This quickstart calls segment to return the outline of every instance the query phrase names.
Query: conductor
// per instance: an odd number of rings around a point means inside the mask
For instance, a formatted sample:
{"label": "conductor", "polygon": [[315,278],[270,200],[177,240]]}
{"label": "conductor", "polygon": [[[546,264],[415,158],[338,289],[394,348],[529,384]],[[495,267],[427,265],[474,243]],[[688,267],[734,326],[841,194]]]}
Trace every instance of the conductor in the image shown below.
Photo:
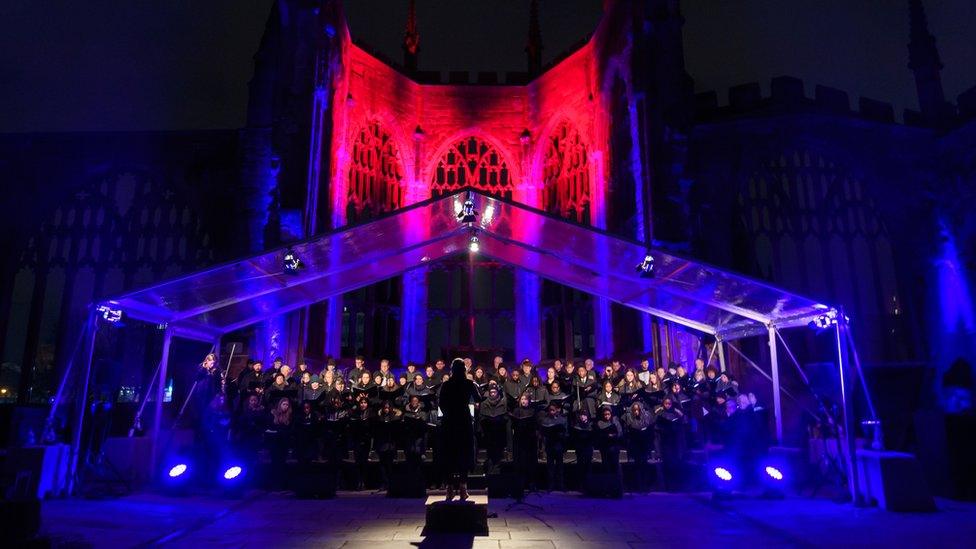
{"label": "conductor", "polygon": [[458,358],[452,361],[450,378],[441,385],[439,403],[442,415],[443,438],[451,443],[445,445],[444,465],[448,478],[446,501],[452,500],[456,491],[462,501],[468,499],[467,484],[467,475],[473,464],[474,458],[474,433],[471,406],[479,398],[475,384],[467,379],[464,361]]}

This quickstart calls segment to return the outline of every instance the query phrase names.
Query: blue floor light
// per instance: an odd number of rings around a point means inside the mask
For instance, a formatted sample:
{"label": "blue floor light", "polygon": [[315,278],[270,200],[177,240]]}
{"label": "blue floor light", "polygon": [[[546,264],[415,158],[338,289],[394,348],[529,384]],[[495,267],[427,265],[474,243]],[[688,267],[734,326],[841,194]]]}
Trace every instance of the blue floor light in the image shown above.
{"label": "blue floor light", "polygon": [[234,465],[229,467],[224,471],[223,476],[224,480],[230,481],[238,478],[243,472],[242,466]]}
{"label": "blue floor light", "polygon": [[188,469],[188,465],[184,463],[178,463],[170,468],[168,472],[168,476],[173,479],[180,477],[186,473]]}
{"label": "blue floor light", "polygon": [[766,466],[764,470],[767,476],[774,481],[778,482],[783,480],[784,476],[782,472],[777,468],[773,466]]}
{"label": "blue floor light", "polygon": [[247,487],[248,481],[245,467],[239,462],[230,462],[220,469],[218,469],[218,483],[221,490],[226,496],[233,497],[239,497],[243,494]]}
{"label": "blue floor light", "polygon": [[733,477],[732,473],[728,469],[724,467],[716,467],[713,471],[714,475],[720,480],[726,483],[732,481]]}
{"label": "blue floor light", "polygon": [[161,489],[166,492],[175,495],[182,495],[186,494],[194,480],[194,477],[197,472],[192,461],[183,456],[174,456],[169,459],[164,461],[161,468],[158,473],[158,477]]}
{"label": "blue floor light", "polygon": [[761,478],[761,483],[763,490],[763,496],[768,498],[779,499],[785,497],[787,490],[792,480],[789,475],[789,470],[785,463],[778,461],[761,463],[758,472]]}

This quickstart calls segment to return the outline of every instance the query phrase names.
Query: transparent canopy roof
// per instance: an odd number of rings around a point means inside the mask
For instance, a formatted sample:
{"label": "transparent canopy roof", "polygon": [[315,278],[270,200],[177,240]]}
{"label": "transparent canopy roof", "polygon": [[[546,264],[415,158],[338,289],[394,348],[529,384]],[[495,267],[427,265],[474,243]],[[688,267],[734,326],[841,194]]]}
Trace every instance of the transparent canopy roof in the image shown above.
{"label": "transparent canopy roof", "polygon": [[[289,246],[305,266],[293,275],[283,269],[284,247],[223,264],[101,302],[139,320],[168,324],[176,335],[208,340],[268,318],[312,304],[457,254],[468,253],[471,236],[477,236],[480,255],[538,274],[545,278],[727,340],[765,333],[770,325],[782,328],[803,325],[833,309],[827,306],[745,276],[661,251],[593,228],[579,225],[522,205],[465,188],[453,194],[429,200],[360,225],[348,227]],[[463,223],[457,218],[465,199],[471,197],[478,214],[474,223]],[[649,252],[654,258],[653,276],[642,278],[635,268]]]}

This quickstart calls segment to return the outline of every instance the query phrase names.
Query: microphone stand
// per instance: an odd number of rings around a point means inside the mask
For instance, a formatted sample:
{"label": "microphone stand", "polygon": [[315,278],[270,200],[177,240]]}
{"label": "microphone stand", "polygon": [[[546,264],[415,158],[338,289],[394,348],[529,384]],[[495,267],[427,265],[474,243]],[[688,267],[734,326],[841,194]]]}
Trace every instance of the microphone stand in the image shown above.
{"label": "microphone stand", "polygon": [[236,343],[233,343],[231,351],[224,371],[221,377],[221,392],[226,395],[226,380],[229,373],[230,368],[236,349]]}
{"label": "microphone stand", "polygon": [[150,380],[150,384],[135,416],[131,427],[128,432],[128,437],[132,438],[137,430],[141,431],[142,429],[141,422],[143,413],[157,379],[162,362],[159,362]]}

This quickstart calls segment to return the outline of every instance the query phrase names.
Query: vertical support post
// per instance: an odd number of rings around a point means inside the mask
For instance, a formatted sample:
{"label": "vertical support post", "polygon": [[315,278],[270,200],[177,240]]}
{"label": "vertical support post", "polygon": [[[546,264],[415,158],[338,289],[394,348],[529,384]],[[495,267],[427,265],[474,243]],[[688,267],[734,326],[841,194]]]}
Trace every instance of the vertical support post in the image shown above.
{"label": "vertical support post", "polygon": [[[537,275],[516,267],[515,272],[515,358],[516,363],[526,358],[535,363],[541,360],[542,323],[541,306],[541,278]],[[568,353],[572,352],[570,347]]]}
{"label": "vertical support post", "polygon": [[721,373],[726,371],[726,363],[724,341],[718,338],[717,337],[716,342],[717,351],[720,369]]}
{"label": "vertical support post", "polygon": [[172,336],[171,330],[168,326],[164,331],[160,362],[159,372],[157,382],[154,409],[150,459],[150,478],[154,477],[159,457],[157,454],[159,450],[159,444],[163,407],[163,403],[166,387],[166,379],[168,371],[168,362]]}
{"label": "vertical support post", "polygon": [[400,359],[404,365],[409,362],[422,363],[426,361],[427,351],[427,309],[428,295],[427,270],[425,266],[403,273],[402,278],[401,311],[400,320]]}
{"label": "vertical support post", "polygon": [[83,355],[84,365],[84,372],[81,386],[81,390],[76,403],[76,415],[72,438],[70,469],[68,476],[68,486],[67,493],[71,494],[74,489],[80,457],[80,447],[85,415],[87,411],[87,404],[95,344],[98,327],[98,313],[93,304],[90,307],[85,344]]}
{"label": "vertical support post", "polygon": [[861,505],[861,500],[859,490],[859,485],[856,450],[856,439],[854,431],[854,412],[853,389],[855,384],[853,368],[848,363],[847,348],[843,331],[846,326],[843,311],[839,311],[835,323],[835,333],[842,404],[844,413],[843,424],[847,454],[846,464],[849,489],[853,505]]}
{"label": "vertical support post", "polygon": [[777,444],[781,446],[783,441],[783,424],[782,419],[781,396],[776,329],[771,323],[768,327],[768,341],[770,357],[772,381],[774,418]]}
{"label": "vertical support post", "polygon": [[595,295],[593,299],[594,317],[595,351],[596,357],[602,359],[611,357],[614,351],[612,318],[610,300]]}
{"label": "vertical support post", "polygon": [[652,315],[644,312],[640,312],[641,324],[642,352],[648,355],[652,354],[654,350],[654,339],[653,331],[655,328]]}
{"label": "vertical support post", "polygon": [[343,311],[343,295],[336,295],[326,300],[325,336],[324,339],[324,354],[337,360],[341,357]]}

